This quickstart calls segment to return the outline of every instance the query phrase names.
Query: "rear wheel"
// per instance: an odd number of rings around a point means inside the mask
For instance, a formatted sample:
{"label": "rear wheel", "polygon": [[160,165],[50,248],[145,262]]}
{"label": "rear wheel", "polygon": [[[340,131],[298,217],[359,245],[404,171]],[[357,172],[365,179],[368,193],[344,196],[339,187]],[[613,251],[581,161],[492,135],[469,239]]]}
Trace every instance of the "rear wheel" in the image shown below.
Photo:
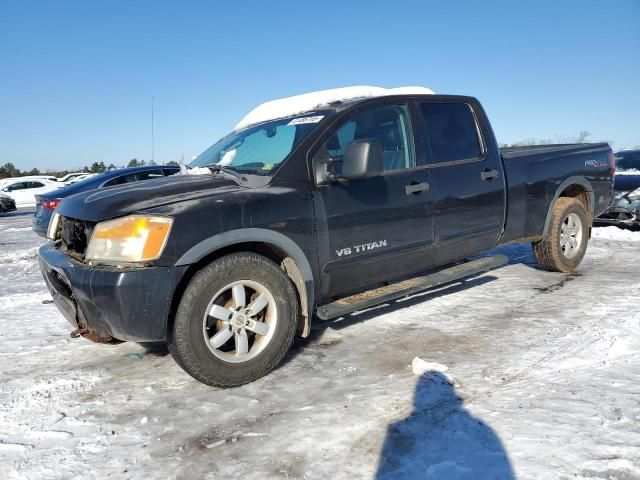
{"label": "rear wheel", "polygon": [[560,272],[571,272],[575,270],[582,260],[586,251],[589,235],[588,215],[582,202],[574,198],[568,197],[561,197],[556,201],[550,223],[548,236],[537,242],[532,243],[534,257],[540,266],[546,270]]}
{"label": "rear wheel", "polygon": [[292,283],[283,271],[269,259],[253,253],[239,253],[222,257],[205,267],[195,275],[187,287],[177,311],[169,348],[177,363],[188,373],[201,382],[212,386],[229,387],[245,384],[265,375],[281,361],[292,343],[296,328],[298,312],[298,302]]}

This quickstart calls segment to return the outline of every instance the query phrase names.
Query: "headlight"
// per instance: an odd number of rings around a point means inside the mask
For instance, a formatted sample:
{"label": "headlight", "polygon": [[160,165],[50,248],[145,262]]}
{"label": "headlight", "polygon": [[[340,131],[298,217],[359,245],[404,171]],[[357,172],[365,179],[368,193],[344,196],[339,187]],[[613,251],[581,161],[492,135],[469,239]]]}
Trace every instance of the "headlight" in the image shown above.
{"label": "headlight", "polygon": [[628,198],[632,200],[640,199],[640,188],[638,188],[630,193],[629,192]]}
{"label": "headlight", "polygon": [[133,215],[121,218],[98,223],[94,229],[87,248],[86,260],[99,260],[113,262],[144,262],[159,258],[164,250],[171,228],[173,219],[165,217],[138,215]]}

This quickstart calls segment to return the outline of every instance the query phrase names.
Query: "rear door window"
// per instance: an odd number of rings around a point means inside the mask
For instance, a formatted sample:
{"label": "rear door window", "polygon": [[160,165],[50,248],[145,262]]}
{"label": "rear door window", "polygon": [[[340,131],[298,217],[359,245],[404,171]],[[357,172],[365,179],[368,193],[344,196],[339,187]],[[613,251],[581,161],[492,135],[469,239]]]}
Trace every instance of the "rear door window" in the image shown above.
{"label": "rear door window", "polygon": [[433,162],[438,163],[466,160],[476,160],[480,158],[482,153],[476,122],[470,106],[464,103],[422,103],[421,110],[426,124]]}

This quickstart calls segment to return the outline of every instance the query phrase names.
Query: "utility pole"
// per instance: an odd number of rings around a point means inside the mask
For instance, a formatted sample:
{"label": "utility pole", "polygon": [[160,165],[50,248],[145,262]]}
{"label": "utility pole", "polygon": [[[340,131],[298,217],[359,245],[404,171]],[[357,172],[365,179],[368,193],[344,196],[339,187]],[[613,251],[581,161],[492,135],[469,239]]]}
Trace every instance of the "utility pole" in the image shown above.
{"label": "utility pole", "polygon": [[151,159],[153,163],[154,161],[155,148],[154,133],[154,96],[152,96],[151,101],[151,134],[152,146]]}

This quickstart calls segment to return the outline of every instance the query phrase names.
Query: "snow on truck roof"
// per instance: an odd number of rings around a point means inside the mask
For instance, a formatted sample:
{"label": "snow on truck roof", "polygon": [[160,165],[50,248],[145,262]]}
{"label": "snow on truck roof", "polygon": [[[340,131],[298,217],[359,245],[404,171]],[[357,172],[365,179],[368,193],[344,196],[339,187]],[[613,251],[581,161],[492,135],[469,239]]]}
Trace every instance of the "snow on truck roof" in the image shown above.
{"label": "snow on truck roof", "polygon": [[364,98],[403,94],[435,94],[432,90],[425,87],[413,86],[399,87],[390,89],[372,86],[352,86],[347,87],[317,91],[269,101],[259,105],[252,110],[234,127],[234,131],[238,131],[253,125],[268,121],[313,111],[325,106],[329,106],[335,103]]}

